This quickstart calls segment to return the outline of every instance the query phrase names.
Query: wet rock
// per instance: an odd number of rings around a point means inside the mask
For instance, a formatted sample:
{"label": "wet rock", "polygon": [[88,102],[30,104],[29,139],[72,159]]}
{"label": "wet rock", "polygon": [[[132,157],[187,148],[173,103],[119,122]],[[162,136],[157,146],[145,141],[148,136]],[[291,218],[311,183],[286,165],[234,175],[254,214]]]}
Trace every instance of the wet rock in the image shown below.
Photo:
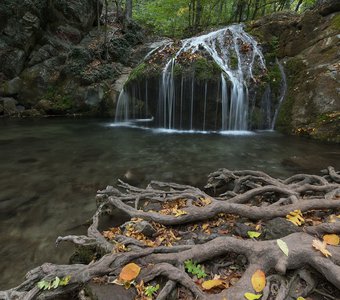
{"label": "wet rock", "polygon": [[4,49],[1,49],[1,44],[0,47],[0,63],[2,71],[7,77],[11,78],[16,76],[20,74],[20,73],[24,68],[25,61],[26,59],[26,55],[24,51],[20,49],[16,48],[8,47]]}
{"label": "wet rock", "polygon": [[40,63],[54,56],[57,56],[59,52],[51,45],[47,44],[32,52],[29,59],[28,66],[32,66]]}
{"label": "wet rock", "polygon": [[0,95],[7,96],[11,96],[15,95],[19,93],[22,85],[22,80],[18,77],[16,77],[4,83],[0,86]]}
{"label": "wet rock", "polygon": [[241,223],[235,223],[235,224],[234,228],[233,233],[240,236],[244,238],[249,238],[248,233],[248,231],[252,231],[255,230],[251,227],[245,224]]}
{"label": "wet rock", "polygon": [[104,91],[102,87],[100,86],[92,86],[88,88],[85,94],[85,103],[90,106],[98,106],[101,102],[103,99],[104,95]]}
{"label": "wet rock", "polygon": [[303,231],[297,226],[283,218],[276,218],[271,220],[266,223],[264,232],[265,234],[265,239],[269,240],[270,239],[278,239],[286,236],[293,233]]}
{"label": "wet rock", "polygon": [[[50,18],[55,22],[61,24],[67,24],[78,29],[86,31],[90,29],[96,21],[97,17],[97,0],[87,0],[79,1],[75,0],[71,1],[55,0],[49,2]],[[100,0],[100,11],[102,6],[102,2]]]}
{"label": "wet rock", "polygon": [[154,228],[149,222],[145,221],[140,221],[142,222],[128,222],[124,223],[121,227],[125,228],[128,225],[132,225],[134,228],[136,232],[141,233],[148,237],[153,237],[153,235],[157,232]]}
{"label": "wet rock", "polygon": [[133,299],[137,296],[136,291],[136,289],[125,289],[124,286],[120,286],[115,284],[101,284],[103,285],[93,283],[89,283],[86,287],[86,290],[90,297],[90,299],[97,300],[106,300],[110,299],[121,300],[129,300]]}
{"label": "wet rock", "polygon": [[43,112],[44,113],[48,114],[53,112],[54,104],[49,100],[42,99],[36,104],[35,108],[38,110]]}
{"label": "wet rock", "polygon": [[17,101],[13,98],[0,98],[0,106],[2,103],[3,109],[4,116],[5,115],[13,115],[18,113],[16,106],[17,105]]}
{"label": "wet rock", "polygon": [[41,116],[41,114],[38,110],[34,109],[27,109],[23,111],[21,115],[21,116],[26,117],[37,117]]}

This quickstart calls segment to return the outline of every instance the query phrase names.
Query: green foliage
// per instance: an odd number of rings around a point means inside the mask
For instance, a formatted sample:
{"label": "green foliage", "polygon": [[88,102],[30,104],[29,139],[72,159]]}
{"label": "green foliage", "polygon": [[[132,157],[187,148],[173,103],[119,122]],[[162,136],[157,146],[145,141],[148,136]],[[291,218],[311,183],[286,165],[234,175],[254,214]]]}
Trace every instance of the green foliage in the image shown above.
{"label": "green foliage", "polygon": [[55,277],[55,279],[49,281],[43,280],[39,281],[37,284],[38,288],[42,290],[46,290],[55,289],[61,286],[65,286],[69,283],[71,276],[66,276],[61,279],[59,277]]}
{"label": "green foliage", "polygon": [[179,37],[182,36],[184,30],[187,25],[188,12],[187,7],[187,0],[153,0],[151,1],[137,1],[134,10],[134,15],[135,19],[145,26],[160,34],[170,36],[175,36]]}
{"label": "green foliage", "polygon": [[190,259],[191,260],[187,260],[184,262],[185,268],[186,270],[193,275],[197,276],[197,278],[203,278],[207,276],[207,275],[205,272],[203,267],[199,264],[196,263],[198,262],[194,262]]}
{"label": "green foliage", "polygon": [[[300,0],[276,0],[272,1],[260,0],[255,1],[235,0],[218,0],[214,1],[208,0],[136,0],[134,3],[134,11],[133,15],[135,20],[153,31],[157,34],[175,37],[191,36],[195,33],[215,26],[219,26],[237,22],[243,22],[256,19],[261,16],[280,11],[287,10],[295,11]],[[298,12],[302,12],[314,5],[317,0],[304,0],[298,8]]]}
{"label": "green foliage", "polygon": [[145,288],[145,295],[149,297],[155,296],[153,295],[159,290],[160,286],[158,283],[156,286],[153,286],[149,285],[146,287]]}

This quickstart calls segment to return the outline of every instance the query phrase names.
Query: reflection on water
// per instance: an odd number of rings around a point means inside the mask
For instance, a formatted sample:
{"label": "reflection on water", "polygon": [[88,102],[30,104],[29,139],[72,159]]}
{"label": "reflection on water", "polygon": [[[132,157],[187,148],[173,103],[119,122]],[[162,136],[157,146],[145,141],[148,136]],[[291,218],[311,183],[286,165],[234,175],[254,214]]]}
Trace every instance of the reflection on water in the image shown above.
{"label": "reflection on water", "polygon": [[134,183],[143,185],[152,180],[171,181],[202,186],[210,172],[222,167],[233,169],[258,169],[276,176],[284,177],[296,172],[314,173],[331,164],[339,169],[339,146],[325,145],[307,140],[283,136],[273,132],[265,132],[241,136],[214,134],[183,134],[128,128],[111,127],[109,122],[94,120],[33,120],[7,121],[1,120],[0,125],[0,246],[0,270],[0,289],[10,288],[22,281],[25,273],[30,269],[44,262],[67,263],[72,250],[71,246],[63,245],[55,249],[54,242],[58,235],[85,233],[86,229],[83,225],[91,216],[95,208],[94,196],[97,190],[115,182],[126,174]]}

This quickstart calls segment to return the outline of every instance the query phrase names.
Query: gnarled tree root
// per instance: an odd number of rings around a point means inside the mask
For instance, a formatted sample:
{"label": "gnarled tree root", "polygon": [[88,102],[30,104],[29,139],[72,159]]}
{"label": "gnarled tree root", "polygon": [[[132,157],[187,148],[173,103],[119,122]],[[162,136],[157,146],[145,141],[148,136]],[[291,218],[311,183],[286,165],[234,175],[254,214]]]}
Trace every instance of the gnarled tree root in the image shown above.
{"label": "gnarled tree root", "polygon": [[[96,247],[102,258],[87,264],[63,265],[45,264],[29,272],[26,276],[26,281],[17,287],[0,293],[0,299],[52,299],[59,295],[73,292],[78,293],[86,283],[97,277],[108,275],[112,278],[117,277],[123,266],[132,261],[141,266],[142,270],[135,282],[149,282],[162,277],[167,279],[156,299],[165,299],[177,285],[184,287],[197,299],[244,299],[244,292],[254,293],[250,278],[256,270],[261,269],[267,276],[267,283],[261,299],[289,299],[290,288],[294,282],[296,274],[288,280],[287,274],[293,270],[307,269],[316,271],[321,276],[336,287],[340,287],[340,247],[327,245],[327,249],[332,256],[326,257],[312,246],[314,239],[321,239],[325,233],[340,234],[340,218],[334,217],[330,219],[325,218],[331,214],[340,214],[340,193],[339,174],[330,166],[323,176],[299,174],[284,180],[276,179],[262,172],[252,171],[231,171],[222,169],[209,175],[206,192],[190,186],[171,183],[151,182],[145,189],[134,187],[122,182],[119,183],[120,190],[110,187],[98,192],[97,198],[100,203],[89,228],[87,236],[73,236],[59,237],[56,242],[68,241],[83,247]],[[302,231],[290,234],[281,238],[288,246],[289,252],[287,257],[279,247],[276,240],[264,240],[244,239],[230,234],[226,236],[222,234],[201,244],[175,244],[171,247],[159,246],[150,247],[138,238],[120,233],[110,240],[104,237],[98,228],[100,217],[104,214],[111,214],[117,209],[126,213],[132,218],[137,218],[156,223],[169,228],[181,227],[182,232],[195,224],[220,216],[233,215],[251,221],[260,221],[265,224],[266,220],[283,217],[295,210],[299,210],[303,213],[312,213],[316,211],[323,211],[324,219],[315,224],[304,225]],[[201,264],[228,257],[234,253],[244,256],[247,262],[240,279],[230,287],[222,290],[216,294],[208,293],[202,289],[184,269],[184,262],[190,259]],[[61,278],[68,275],[72,278],[67,286],[47,291],[40,291],[36,285],[39,280],[51,280],[57,276]],[[150,211],[147,206],[151,203],[159,203],[164,205],[181,202],[182,207],[175,206],[175,212],[181,212],[176,215],[168,211]],[[129,252],[115,252],[117,243],[128,248]],[[299,271],[304,280],[312,282],[307,275]],[[310,293],[312,288],[306,288],[304,293]]]}

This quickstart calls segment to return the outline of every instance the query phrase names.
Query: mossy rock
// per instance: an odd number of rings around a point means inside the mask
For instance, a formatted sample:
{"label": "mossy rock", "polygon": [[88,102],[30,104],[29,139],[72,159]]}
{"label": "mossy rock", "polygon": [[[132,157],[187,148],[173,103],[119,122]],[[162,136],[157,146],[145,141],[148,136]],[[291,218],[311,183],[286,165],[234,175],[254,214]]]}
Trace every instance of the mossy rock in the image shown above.
{"label": "mossy rock", "polygon": [[265,81],[270,83],[271,88],[274,93],[278,93],[280,89],[281,85],[282,78],[280,69],[278,64],[274,64],[268,68],[268,72],[266,77],[267,77]]}
{"label": "mossy rock", "polygon": [[339,13],[335,15],[331,20],[331,27],[339,31],[340,29],[340,15]]}
{"label": "mossy rock", "polygon": [[75,251],[70,258],[70,264],[89,264],[95,258],[96,254],[96,249],[93,247],[83,247],[77,246]]}
{"label": "mossy rock", "polygon": [[193,62],[191,67],[195,74],[195,78],[200,81],[215,80],[220,78],[221,71],[220,67],[213,61],[202,57],[197,59]]}
{"label": "mossy rock", "polygon": [[143,77],[147,68],[147,64],[144,62],[142,63],[141,63],[135,68],[134,68],[130,74],[128,79],[127,82],[134,81],[139,79]]}
{"label": "mossy rock", "polygon": [[81,73],[81,83],[84,85],[91,85],[89,84],[100,82],[107,79],[114,80],[114,78],[118,75],[118,71],[110,64],[99,64],[98,66],[94,67],[90,65],[85,68]]}
{"label": "mossy rock", "polygon": [[116,61],[126,64],[130,55],[130,45],[128,41],[123,37],[117,37],[112,39],[111,39],[109,43],[109,53],[112,58]]}
{"label": "mossy rock", "polygon": [[293,129],[292,124],[292,112],[294,103],[294,99],[292,96],[288,96],[283,102],[280,108],[276,123],[276,129],[282,132],[287,133],[291,133]]}
{"label": "mossy rock", "polygon": [[[75,111],[75,104],[71,96],[63,93],[63,89],[54,87],[52,87],[52,86],[48,88],[46,93],[40,99],[49,103],[49,106],[45,106],[45,112],[49,114],[62,114]],[[38,104],[41,102],[39,100]]]}

